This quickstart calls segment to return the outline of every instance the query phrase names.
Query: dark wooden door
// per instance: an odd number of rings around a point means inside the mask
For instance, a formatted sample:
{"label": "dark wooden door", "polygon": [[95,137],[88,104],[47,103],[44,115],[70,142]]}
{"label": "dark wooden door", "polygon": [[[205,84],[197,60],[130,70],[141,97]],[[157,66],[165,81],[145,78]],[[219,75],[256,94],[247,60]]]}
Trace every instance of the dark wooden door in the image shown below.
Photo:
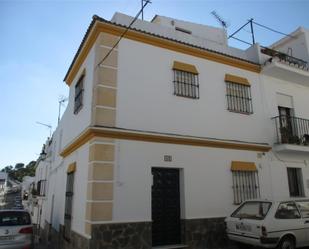
{"label": "dark wooden door", "polygon": [[180,202],[179,179],[179,169],[152,168],[153,179],[152,194],[152,245],[155,246],[165,245],[180,244]]}

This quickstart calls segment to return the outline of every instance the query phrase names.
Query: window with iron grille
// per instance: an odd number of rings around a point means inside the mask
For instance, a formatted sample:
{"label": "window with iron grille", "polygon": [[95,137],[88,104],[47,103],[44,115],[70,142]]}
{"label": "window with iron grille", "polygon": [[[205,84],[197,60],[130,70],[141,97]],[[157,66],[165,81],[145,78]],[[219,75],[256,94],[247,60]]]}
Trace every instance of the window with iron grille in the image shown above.
{"label": "window with iron grille", "polygon": [[253,112],[252,101],[250,85],[245,85],[232,82],[226,82],[226,86],[227,106],[228,110],[230,111],[248,114],[252,114]]}
{"label": "window with iron grille", "polygon": [[193,73],[174,69],[174,95],[196,99],[200,98],[199,97],[199,87],[198,74]]}
{"label": "window with iron grille", "polygon": [[248,171],[240,170],[238,171],[232,171],[233,183],[234,204],[239,204],[246,200],[251,199],[259,198],[260,196],[260,189],[259,184],[258,171]]}
{"label": "window with iron grille", "polygon": [[74,172],[71,172],[67,174],[66,192],[65,195],[65,206],[64,225],[64,237],[66,240],[70,240],[71,229],[72,215],[73,194],[74,175]]}
{"label": "window with iron grille", "polygon": [[46,192],[46,180],[40,180],[39,182],[38,180],[37,187],[37,191],[39,196],[45,196]]}
{"label": "window with iron grille", "polygon": [[304,194],[304,190],[302,173],[301,168],[287,168],[288,181],[290,196],[293,197],[301,197],[305,196]]}
{"label": "window with iron grille", "polygon": [[77,114],[79,112],[83,105],[83,95],[84,87],[83,89],[84,81],[84,73],[79,79],[75,86],[75,90],[74,107],[74,114]]}

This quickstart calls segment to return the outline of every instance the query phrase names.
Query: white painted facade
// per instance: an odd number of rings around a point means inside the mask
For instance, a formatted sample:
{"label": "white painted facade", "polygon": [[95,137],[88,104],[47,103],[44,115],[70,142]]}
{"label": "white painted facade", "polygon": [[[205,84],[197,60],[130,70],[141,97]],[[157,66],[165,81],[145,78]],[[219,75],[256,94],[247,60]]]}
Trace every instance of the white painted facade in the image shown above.
{"label": "white painted facade", "polygon": [[[273,146],[273,151],[264,153],[256,151],[208,147],[119,139],[115,139],[115,159],[113,187],[113,200],[112,219],[108,221],[97,221],[92,224],[126,222],[151,221],[151,205],[152,167],[173,168],[180,169],[180,181],[181,219],[195,219],[215,217],[224,217],[234,209],[231,166],[232,161],[254,162],[258,170],[261,198],[289,198],[289,188],[287,174],[287,167],[301,168],[305,195],[309,197],[309,154],[308,147],[294,145],[294,150],[277,151],[275,127],[272,117],[278,116],[278,101],[283,101],[278,94],[291,96],[295,116],[309,120],[309,83],[299,84],[302,79],[309,79],[308,71],[303,72],[293,68],[285,73],[300,75],[296,82],[283,80],[284,76],[277,77],[279,72],[274,73],[271,68],[260,73],[178,52],[123,37],[118,46],[118,54],[116,110],[115,128],[168,135],[187,136],[242,143]],[[46,220],[57,232],[64,223],[65,195],[68,164],[77,163],[74,179],[74,194],[72,214],[72,230],[86,238],[90,237],[85,228],[87,205],[88,172],[90,148],[92,144],[88,141],[63,158],[59,154],[77,139],[93,124],[96,62],[97,56],[94,44],[84,60],[70,86],[68,106],[57,128],[52,137],[46,159],[41,161],[36,171],[36,181],[47,177],[47,194],[41,204],[43,211],[40,224],[43,228]],[[223,30],[185,22],[173,19],[157,16],[152,23],[138,21],[133,27],[149,32],[204,48],[211,49],[256,63],[264,64],[266,57],[259,52],[260,48],[257,44],[245,51],[228,47],[226,34]],[[227,111],[226,84],[224,79],[227,73],[248,79],[251,87],[253,114],[248,115]],[[173,72],[172,67],[175,60],[196,66],[198,73],[200,99],[193,99],[178,97],[173,94]],[[85,74],[83,100],[83,106],[78,114],[74,114],[75,85],[83,71]],[[118,24],[127,24],[132,18],[117,13],[111,22]],[[176,30],[177,25],[192,32],[192,36]],[[164,155],[171,156],[172,162],[164,162]],[[293,42],[290,46],[296,46],[295,50],[296,56],[299,43]],[[305,48],[308,48],[308,38]]]}

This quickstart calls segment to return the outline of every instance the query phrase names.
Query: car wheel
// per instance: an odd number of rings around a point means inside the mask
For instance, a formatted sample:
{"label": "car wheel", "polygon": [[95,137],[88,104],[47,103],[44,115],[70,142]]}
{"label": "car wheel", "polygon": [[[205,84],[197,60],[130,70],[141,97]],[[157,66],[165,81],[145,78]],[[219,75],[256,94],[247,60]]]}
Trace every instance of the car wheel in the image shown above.
{"label": "car wheel", "polygon": [[284,238],[280,243],[278,248],[281,249],[295,249],[295,244],[293,240],[289,238]]}

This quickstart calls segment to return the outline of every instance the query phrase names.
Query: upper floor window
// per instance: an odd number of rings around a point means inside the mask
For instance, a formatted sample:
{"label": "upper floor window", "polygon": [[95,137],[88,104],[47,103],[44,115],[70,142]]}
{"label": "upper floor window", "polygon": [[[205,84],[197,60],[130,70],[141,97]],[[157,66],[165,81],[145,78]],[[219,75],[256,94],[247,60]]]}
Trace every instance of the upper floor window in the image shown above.
{"label": "upper floor window", "polygon": [[83,100],[84,82],[84,75],[85,77],[84,73],[79,79],[75,86],[75,90],[74,107],[74,114],[77,114],[79,112],[83,105]]}
{"label": "upper floor window", "polygon": [[228,74],[225,75],[226,89],[227,103],[227,107],[229,111],[242,113],[247,114],[252,114],[253,112],[252,100],[251,93],[251,88],[250,84],[246,78],[244,78]]}
{"label": "upper floor window", "polygon": [[194,65],[187,64],[175,61],[174,62],[173,66],[174,76],[174,95],[179,96],[197,99],[199,98],[199,89],[198,72],[195,67]]}

